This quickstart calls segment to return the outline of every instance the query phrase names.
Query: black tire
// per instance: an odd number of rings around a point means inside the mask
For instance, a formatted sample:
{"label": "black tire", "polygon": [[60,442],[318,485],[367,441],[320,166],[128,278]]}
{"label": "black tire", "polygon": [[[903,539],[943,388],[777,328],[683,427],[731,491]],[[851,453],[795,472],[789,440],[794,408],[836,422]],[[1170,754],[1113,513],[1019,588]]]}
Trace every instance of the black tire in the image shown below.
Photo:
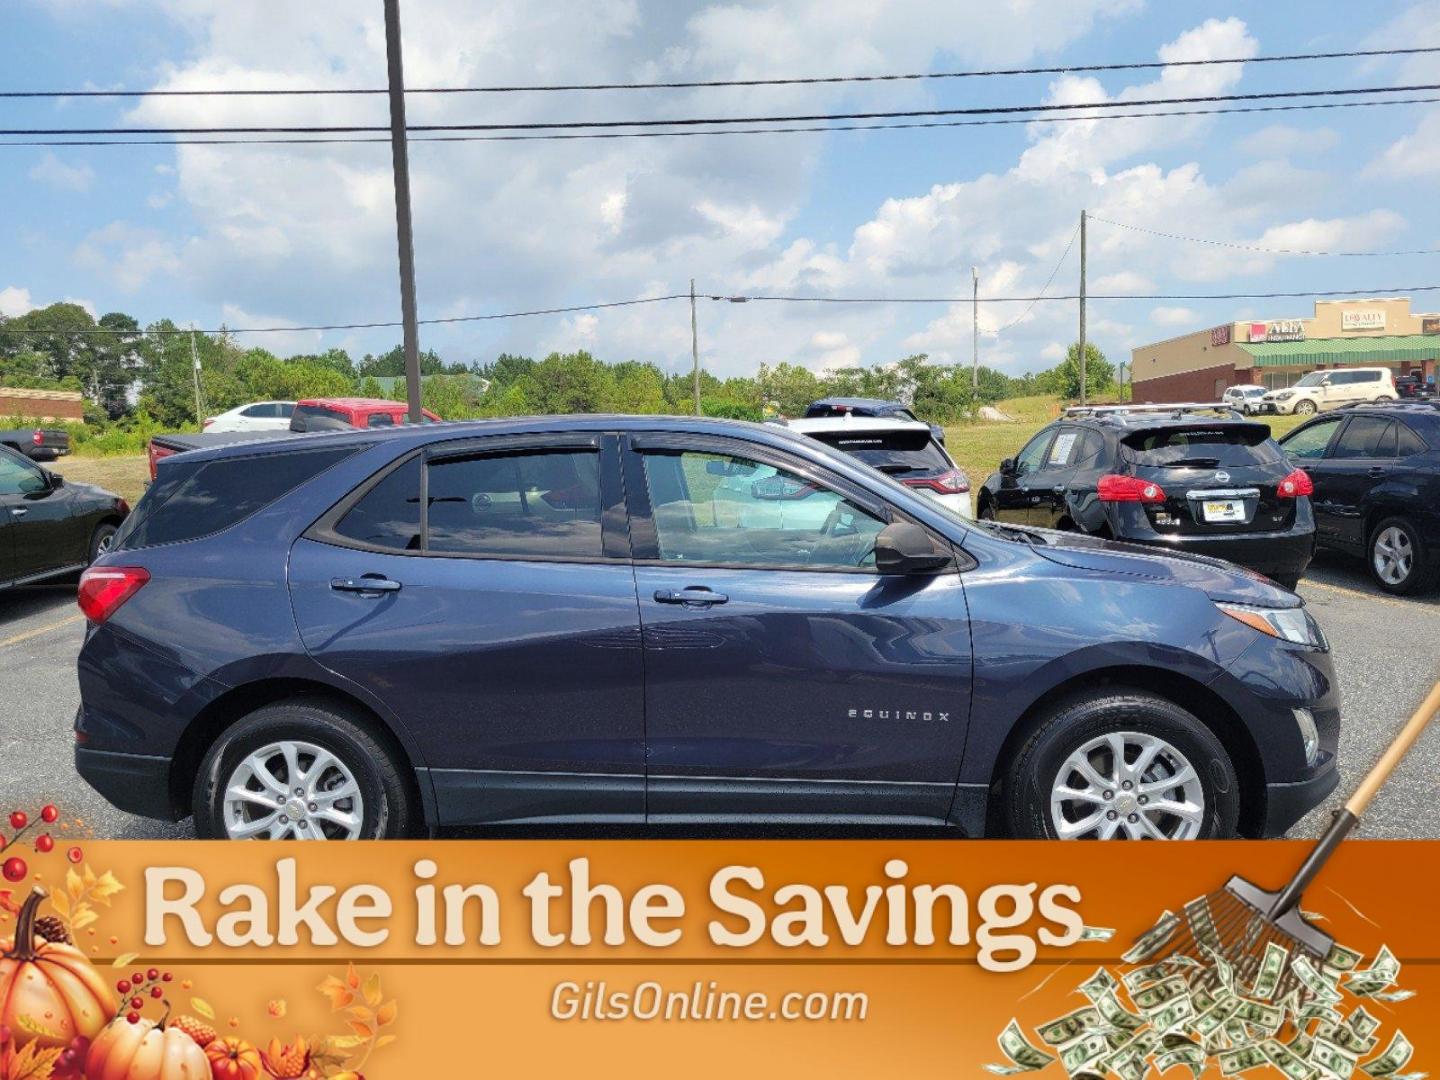
{"label": "black tire", "polygon": [[1297,589],[1300,578],[1300,574],[1271,574],[1270,580],[1284,588],[1293,592]]}
{"label": "black tire", "polygon": [[103,554],[108,551],[109,545],[118,530],[117,526],[111,523],[101,523],[93,532],[89,547],[87,563],[92,564]]}
{"label": "black tire", "polygon": [[980,519],[988,521],[996,521],[996,514],[994,505],[987,500],[982,504],[979,515]]}
{"label": "black tire", "polygon": [[[1371,578],[1382,591],[1394,595],[1407,595],[1428,590],[1435,585],[1437,569],[1421,535],[1407,519],[1400,517],[1388,517],[1377,523],[1368,537],[1365,558]],[[1397,580],[1386,581],[1377,565],[1377,543],[1394,529],[1404,536],[1412,554],[1409,572]]]}
{"label": "black tire", "polygon": [[1113,687],[1069,697],[1048,708],[1008,765],[1003,783],[1004,819],[1010,837],[1032,839],[1059,839],[1050,811],[1050,793],[1067,758],[1090,740],[1112,733],[1130,732],[1159,737],[1188,759],[1199,778],[1204,798],[1204,812],[1197,839],[1230,838],[1236,833],[1241,797],[1239,780],[1230,757],[1212,732],[1191,713],[1165,698],[1141,690]]}
{"label": "black tire", "polygon": [[1293,411],[1295,415],[1310,416],[1318,413],[1318,406],[1312,401],[1308,399],[1304,399],[1297,403]]}
{"label": "black tire", "polygon": [[360,839],[399,838],[414,833],[418,809],[403,776],[403,764],[382,740],[375,738],[365,717],[334,702],[297,698],[260,708],[224,730],[202,759],[193,791],[194,822],[198,836],[207,839],[225,839],[224,793],[232,774],[245,757],[273,742],[292,740],[311,744],[332,753],[354,777],[363,803]]}

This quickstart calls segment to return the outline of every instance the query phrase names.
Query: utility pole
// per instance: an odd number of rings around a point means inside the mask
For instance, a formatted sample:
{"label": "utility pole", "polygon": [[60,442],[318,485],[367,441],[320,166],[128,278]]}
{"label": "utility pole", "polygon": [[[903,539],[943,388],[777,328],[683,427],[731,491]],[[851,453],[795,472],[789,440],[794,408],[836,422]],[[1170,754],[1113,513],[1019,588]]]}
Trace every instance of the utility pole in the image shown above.
{"label": "utility pole", "polygon": [[972,265],[972,394],[978,394],[978,345],[979,341],[978,326],[978,269]]}
{"label": "utility pole", "polygon": [[693,277],[690,281],[690,305],[692,340],[693,389],[694,399],[694,410],[697,417],[702,415],[701,398],[701,385],[700,368],[698,356],[698,338],[696,308],[695,282]]}
{"label": "utility pole", "polygon": [[201,365],[198,354],[193,323],[190,332],[190,349],[192,356],[192,371],[194,388],[197,425],[203,429],[205,418],[202,398],[201,379]]}
{"label": "utility pole", "polygon": [[1084,406],[1087,402],[1086,369],[1086,268],[1087,246],[1087,211],[1082,209],[1080,217],[1080,245],[1079,260],[1080,270],[1079,293],[1079,342],[1078,355],[1080,390],[1080,405]]}
{"label": "utility pole", "polygon": [[417,314],[405,99],[399,5],[399,0],[383,0],[387,53],[388,91],[395,198],[404,350],[409,422],[417,424],[422,421]]}

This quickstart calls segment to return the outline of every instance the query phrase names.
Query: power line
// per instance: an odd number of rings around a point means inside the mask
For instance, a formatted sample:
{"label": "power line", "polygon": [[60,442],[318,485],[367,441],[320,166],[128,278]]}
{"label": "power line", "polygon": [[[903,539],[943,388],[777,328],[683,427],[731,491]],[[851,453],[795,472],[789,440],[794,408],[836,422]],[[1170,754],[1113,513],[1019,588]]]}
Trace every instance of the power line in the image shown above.
{"label": "power line", "polygon": [[1301,256],[1364,257],[1402,256],[1440,253],[1440,248],[1387,251],[1334,251],[1299,249],[1273,248],[1216,239],[1189,236],[1160,231],[1133,224],[1115,221],[1090,214],[1091,219],[1121,228],[1164,238],[1239,250],[1278,255]]}
{"label": "power line", "polygon": [[[1087,294],[1087,301],[1114,301],[1280,299],[1343,296],[1397,295],[1440,291],[1440,285],[1409,286],[1282,292],[1185,294],[1169,293],[1133,294]],[[702,294],[706,300],[736,304],[772,302],[819,304],[883,305],[887,304],[928,305],[969,303],[973,298],[962,296],[892,297],[833,297],[766,294]],[[422,325],[450,324],[591,311],[690,299],[688,292],[605,303],[419,320]],[[391,328],[402,326],[400,321],[259,327],[224,327],[194,332],[207,334],[282,333]],[[0,334],[78,334],[124,334],[133,336],[189,334],[192,328],[153,329],[124,329],[99,327],[75,329],[15,329],[0,322]],[[1078,294],[1048,295],[980,296],[982,303],[1030,303],[1078,300]]]}
{"label": "power line", "polygon": [[[1254,64],[1409,55],[1440,52],[1440,46],[1183,60],[1165,60],[1039,67],[894,74],[618,83],[595,83],[407,88],[406,94],[461,94],[678,89],[931,81],[988,77],[1107,72],[1209,66],[1242,63]],[[112,89],[0,91],[0,98],[36,99],[57,98],[99,98],[293,96],[361,96],[386,94],[385,88],[225,88],[219,89],[161,89],[139,90]]]}
{"label": "power line", "polygon": [[[1106,101],[916,110],[730,117],[696,117],[632,120],[552,121],[488,124],[433,124],[407,125],[407,132],[490,132],[628,128],[708,127],[738,124],[780,124],[959,116],[983,116],[1118,109],[1123,108],[1302,98],[1346,97],[1363,94],[1430,92],[1440,90],[1440,83],[1382,87],[1336,88]],[[390,131],[387,126],[359,125],[301,125],[293,126],[243,126],[111,128],[40,128],[0,129],[0,136],[143,135],[280,134],[372,134]]]}
{"label": "power line", "polygon": [[1055,278],[1068,256],[1080,231],[1079,225],[1077,225],[1060,257],[1045,282],[1039,294],[1019,316],[1002,326],[996,331],[997,335],[1006,331],[1018,324],[1029,316],[1035,305],[1048,291]]}

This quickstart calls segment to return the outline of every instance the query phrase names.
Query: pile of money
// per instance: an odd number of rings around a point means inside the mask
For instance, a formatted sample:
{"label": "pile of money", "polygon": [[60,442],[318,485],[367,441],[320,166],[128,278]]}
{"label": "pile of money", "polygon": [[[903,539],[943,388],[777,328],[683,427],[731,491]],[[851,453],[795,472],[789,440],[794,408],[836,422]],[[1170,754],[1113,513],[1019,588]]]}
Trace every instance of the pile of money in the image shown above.
{"label": "pile of money", "polygon": [[[1006,1077],[1042,1069],[1057,1061],[1074,1080],[1102,1080],[1112,1074],[1123,1080],[1143,1080],[1153,1069],[1162,1074],[1183,1065],[1197,1078],[1211,1064],[1228,1077],[1271,1065],[1291,1080],[1350,1080],[1357,1071],[1374,1080],[1425,1080],[1425,1072],[1403,1073],[1414,1047],[1398,1029],[1378,1055],[1380,1021],[1365,1009],[1364,1001],[1396,1003],[1414,995],[1396,986],[1402,965],[1383,945],[1368,966],[1362,953],[1337,944],[1322,961],[1314,961],[1270,940],[1243,976],[1222,953],[1203,897],[1186,906],[1183,918],[1168,911],[1123,957],[1126,967],[1115,974],[1103,966],[1075,989],[1089,1003],[1035,1028],[1039,1045],[1029,1040],[1017,1020],[1012,1019],[997,1039],[1008,1063],[985,1065],[987,1072]],[[1186,922],[1193,931],[1202,956],[1172,954],[1153,961]],[[1089,928],[1091,940],[1107,940],[1106,931]]]}

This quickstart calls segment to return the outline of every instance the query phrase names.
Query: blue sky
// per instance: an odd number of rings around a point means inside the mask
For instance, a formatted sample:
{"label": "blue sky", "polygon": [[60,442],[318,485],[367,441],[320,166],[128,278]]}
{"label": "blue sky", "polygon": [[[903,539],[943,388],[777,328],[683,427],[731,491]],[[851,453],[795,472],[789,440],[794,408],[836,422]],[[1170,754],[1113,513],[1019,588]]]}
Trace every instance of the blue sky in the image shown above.
{"label": "blue sky", "polygon": [[[983,295],[1038,293],[1071,237],[1079,210],[1156,230],[1273,247],[1373,250],[1436,247],[1440,236],[1440,104],[1199,118],[885,132],[577,142],[433,144],[412,149],[421,317],[526,309],[681,292],[694,275],[702,292],[968,296],[971,265],[980,267]],[[1440,3],[1182,4],[1125,0],[915,0],[686,4],[609,0],[545,4],[405,0],[406,59],[411,86],[871,73],[1440,45]],[[67,298],[149,319],[236,326],[384,321],[399,318],[387,146],[0,149],[0,314]],[[9,0],[0,16],[0,83],[6,88],[382,85],[380,0],[224,4],[216,0]],[[1395,60],[1337,61],[839,87],[454,97],[412,101],[412,122],[719,115],[944,107],[1440,82],[1440,54]],[[787,359],[817,368],[884,362],[917,350],[951,362],[970,359],[970,306],[707,305],[700,311],[703,361],[725,374]],[[1440,284],[1439,256],[1292,259],[1190,244],[1094,223],[1090,237],[1090,287],[1097,292],[1264,292]],[[604,313],[422,328],[422,342],[454,360],[585,347],[605,358],[689,365],[689,312],[676,303]],[[3,101],[4,128],[259,122],[384,123],[384,99]],[[1090,311],[1091,336],[1115,359],[1137,345],[1232,318],[1308,315],[1308,301],[1098,301]],[[982,360],[1015,372],[1048,366],[1074,334],[1075,304],[982,307]],[[381,331],[251,337],[282,352],[341,345],[359,353],[390,348],[398,333]],[[1073,248],[1050,291],[1073,292],[1078,264]],[[1440,310],[1435,293],[1416,295],[1416,310]]]}

